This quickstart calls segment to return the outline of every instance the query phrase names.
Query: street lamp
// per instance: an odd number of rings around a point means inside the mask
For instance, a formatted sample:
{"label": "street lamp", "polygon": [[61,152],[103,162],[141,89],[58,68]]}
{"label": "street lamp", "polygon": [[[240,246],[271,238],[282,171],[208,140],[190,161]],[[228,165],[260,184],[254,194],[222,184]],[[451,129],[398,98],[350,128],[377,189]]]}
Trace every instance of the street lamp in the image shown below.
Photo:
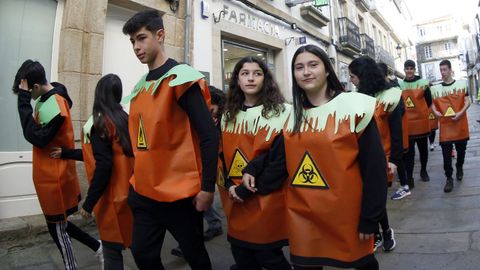
{"label": "street lamp", "polygon": [[398,57],[400,58],[401,54],[402,46],[399,44],[397,44],[396,49]]}

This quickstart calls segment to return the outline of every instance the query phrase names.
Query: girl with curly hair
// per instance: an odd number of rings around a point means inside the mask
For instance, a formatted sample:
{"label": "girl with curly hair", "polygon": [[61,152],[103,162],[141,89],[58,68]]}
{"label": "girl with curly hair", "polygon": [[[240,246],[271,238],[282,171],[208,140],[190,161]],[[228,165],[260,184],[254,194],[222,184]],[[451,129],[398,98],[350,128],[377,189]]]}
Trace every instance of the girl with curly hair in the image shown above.
{"label": "girl with curly hair", "polygon": [[241,185],[242,170],[252,159],[269,150],[284,126],[290,107],[285,100],[279,88],[267,66],[263,61],[255,57],[244,57],[235,65],[229,88],[224,116],[221,122],[221,127],[223,139],[222,147],[223,151],[225,180],[218,178],[224,210],[228,221],[228,238],[236,265],[230,269],[259,270],[264,269],[291,270],[290,265],[283,254],[282,247],[287,245],[285,218],[284,192],[280,189],[268,195],[254,194]]}

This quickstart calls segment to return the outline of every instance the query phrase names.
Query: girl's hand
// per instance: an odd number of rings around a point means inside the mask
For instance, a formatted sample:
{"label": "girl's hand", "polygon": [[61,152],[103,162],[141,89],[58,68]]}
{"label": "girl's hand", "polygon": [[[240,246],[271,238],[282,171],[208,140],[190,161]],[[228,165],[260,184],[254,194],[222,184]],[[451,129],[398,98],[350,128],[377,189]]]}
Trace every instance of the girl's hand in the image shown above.
{"label": "girl's hand", "polygon": [[372,239],[374,238],[374,234],[372,233],[373,234],[369,234],[359,233],[359,239],[363,241],[366,240]]}
{"label": "girl's hand", "polygon": [[58,147],[53,147],[51,148],[52,152],[51,150],[50,155],[51,158],[55,158],[60,159],[61,157],[62,152],[62,148]]}
{"label": "girl's hand", "polygon": [[236,186],[234,185],[232,185],[229,189],[229,194],[231,199],[232,199],[236,202],[241,203],[245,202],[236,194],[235,190]]}
{"label": "girl's hand", "polygon": [[92,214],[87,212],[87,211],[82,208],[81,207],[80,212],[81,216],[85,219],[88,219],[92,217]]}
{"label": "girl's hand", "polygon": [[20,88],[18,89],[24,91],[28,92],[31,92],[32,90],[28,88],[28,83],[26,79],[21,79],[20,83],[18,87]]}
{"label": "girl's hand", "polygon": [[390,175],[395,175],[397,171],[397,167],[394,163],[388,162],[388,171]]}
{"label": "girl's hand", "polygon": [[254,194],[257,190],[255,187],[255,177],[247,173],[244,173],[242,178],[242,182],[245,187],[252,192],[254,192]]}

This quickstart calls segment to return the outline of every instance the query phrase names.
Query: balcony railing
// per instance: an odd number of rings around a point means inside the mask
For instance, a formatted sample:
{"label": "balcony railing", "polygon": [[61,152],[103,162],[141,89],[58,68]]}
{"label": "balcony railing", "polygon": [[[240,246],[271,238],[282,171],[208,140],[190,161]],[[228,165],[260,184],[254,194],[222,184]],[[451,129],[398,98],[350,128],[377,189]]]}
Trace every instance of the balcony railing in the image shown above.
{"label": "balcony railing", "polygon": [[376,46],[375,49],[375,56],[376,56],[375,60],[378,62],[382,62],[393,68],[395,68],[395,61],[393,57],[389,52],[385,50],[381,47],[380,46]]}
{"label": "balcony railing", "polygon": [[359,51],[361,50],[361,44],[360,40],[359,27],[346,17],[341,17],[343,18],[338,18],[339,28],[339,38],[341,45],[345,47],[349,47],[354,50]]}
{"label": "balcony railing", "polygon": [[361,41],[362,54],[370,56],[373,59],[375,59],[375,53],[374,40],[366,34],[362,34],[360,35]]}

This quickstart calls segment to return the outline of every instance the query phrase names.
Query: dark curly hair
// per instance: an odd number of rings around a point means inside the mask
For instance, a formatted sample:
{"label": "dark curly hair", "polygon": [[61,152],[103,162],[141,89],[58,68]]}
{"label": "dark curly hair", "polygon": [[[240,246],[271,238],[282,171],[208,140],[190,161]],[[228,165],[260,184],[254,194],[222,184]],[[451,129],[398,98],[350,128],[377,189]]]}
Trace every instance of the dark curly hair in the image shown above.
{"label": "dark curly hair", "polygon": [[385,90],[387,87],[386,83],[385,78],[381,71],[374,60],[368,56],[362,56],[355,59],[351,62],[349,66],[349,70],[352,74],[356,75],[359,79],[358,92],[373,96],[378,92]]}
{"label": "dark curly hair", "polygon": [[284,105],[285,99],[265,62],[256,57],[248,56],[243,58],[236,64],[232,73],[232,77],[230,81],[228,94],[227,95],[227,103],[225,107],[226,122],[232,121],[240,110],[245,100],[245,96],[238,83],[240,71],[245,63],[257,63],[264,73],[264,79],[262,88],[260,92],[260,97],[257,104],[263,104],[262,116],[267,119],[273,116],[278,116],[284,109]]}

